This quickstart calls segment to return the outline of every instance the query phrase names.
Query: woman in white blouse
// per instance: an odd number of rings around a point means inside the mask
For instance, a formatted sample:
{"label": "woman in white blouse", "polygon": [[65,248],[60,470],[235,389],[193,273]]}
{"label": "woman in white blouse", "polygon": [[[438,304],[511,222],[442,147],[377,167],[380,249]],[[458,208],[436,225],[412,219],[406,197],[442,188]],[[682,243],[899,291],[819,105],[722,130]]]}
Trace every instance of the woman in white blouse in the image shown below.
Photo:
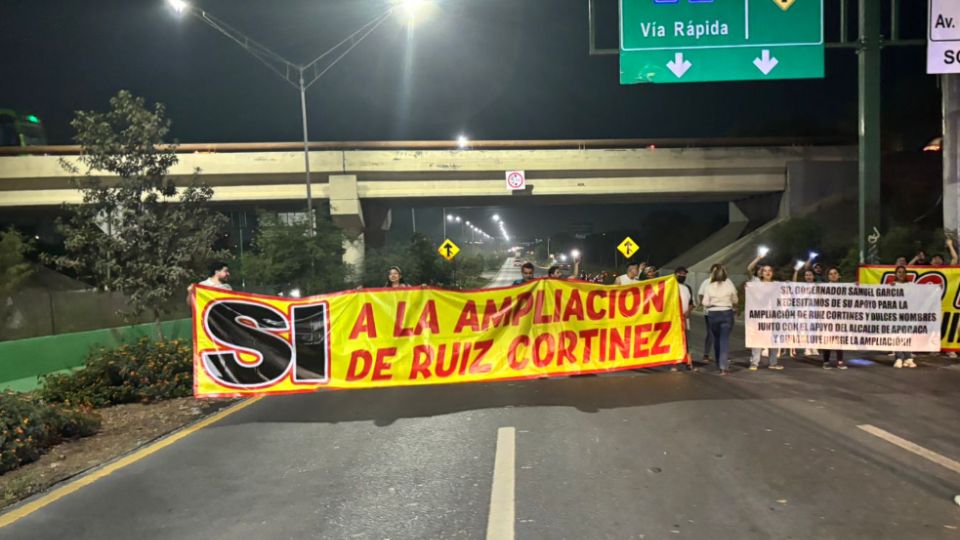
{"label": "woman in white blouse", "polygon": [[714,341],[714,348],[717,364],[721,375],[727,375],[729,371],[729,339],[734,323],[734,310],[738,302],[738,296],[736,288],[729,279],[725,268],[721,265],[717,265],[711,275],[710,280],[704,290],[702,303],[708,314],[710,328]]}

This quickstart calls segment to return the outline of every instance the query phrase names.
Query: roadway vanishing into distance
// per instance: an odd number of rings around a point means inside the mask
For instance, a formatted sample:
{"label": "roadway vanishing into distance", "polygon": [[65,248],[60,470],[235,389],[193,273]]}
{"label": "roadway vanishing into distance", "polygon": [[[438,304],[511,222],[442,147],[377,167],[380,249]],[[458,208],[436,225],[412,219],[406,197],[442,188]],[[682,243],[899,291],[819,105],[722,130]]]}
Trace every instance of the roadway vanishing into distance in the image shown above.
{"label": "roadway vanishing into distance", "polygon": [[[893,370],[886,359],[842,371],[821,369],[818,362],[786,360],[786,370],[747,372],[742,326],[733,339],[738,367],[728,378],[704,369],[697,373],[671,372],[666,368],[530,381],[319,393],[264,398],[224,419],[64,497],[0,530],[0,539],[321,538],[418,539],[485,538],[651,539],[960,538],[960,509],[952,500],[960,491],[960,366],[938,359],[921,360],[919,370]],[[490,285],[506,285],[520,274],[509,260]],[[699,359],[703,323],[697,316],[690,340]]]}

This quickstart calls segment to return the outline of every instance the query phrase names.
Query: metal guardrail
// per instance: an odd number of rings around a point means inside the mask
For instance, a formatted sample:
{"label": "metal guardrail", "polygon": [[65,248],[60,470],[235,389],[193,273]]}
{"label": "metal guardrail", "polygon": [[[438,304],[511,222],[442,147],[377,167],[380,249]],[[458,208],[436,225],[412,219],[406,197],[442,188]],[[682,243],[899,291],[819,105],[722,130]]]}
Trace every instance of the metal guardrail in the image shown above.
{"label": "metal guardrail", "polygon": [[[342,141],[310,142],[309,149],[316,151],[365,150],[525,150],[548,149],[581,149],[662,148],[727,147],[755,147],[834,146],[856,144],[855,138],[832,136],[828,137],[760,137],[738,138],[668,138],[646,139],[588,139],[500,140],[470,141],[468,148],[460,148],[458,141],[444,140],[397,141]],[[285,152],[303,152],[303,142],[254,142],[250,143],[184,143],[176,146],[177,153]],[[21,155],[77,155],[81,150],[79,145],[48,145],[27,147],[0,147],[0,156]]]}

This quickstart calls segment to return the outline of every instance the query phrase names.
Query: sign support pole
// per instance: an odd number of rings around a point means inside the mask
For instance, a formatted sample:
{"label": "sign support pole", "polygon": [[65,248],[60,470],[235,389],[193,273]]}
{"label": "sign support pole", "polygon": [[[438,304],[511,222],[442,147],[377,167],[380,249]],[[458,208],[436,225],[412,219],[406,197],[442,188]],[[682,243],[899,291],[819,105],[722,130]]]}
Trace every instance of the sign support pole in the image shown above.
{"label": "sign support pole", "polygon": [[956,238],[960,224],[960,75],[954,74],[946,74],[941,76],[943,131],[942,147],[943,161],[943,228],[948,237]]}
{"label": "sign support pole", "polygon": [[859,0],[859,42],[858,46],[859,118],[859,253],[861,263],[876,263],[878,256],[877,251],[878,245],[874,243],[871,250],[868,244],[868,237],[875,229],[880,231],[880,187],[882,150],[881,145],[880,115],[881,93],[880,85],[881,75],[880,25],[881,21],[881,3],[873,0]]}

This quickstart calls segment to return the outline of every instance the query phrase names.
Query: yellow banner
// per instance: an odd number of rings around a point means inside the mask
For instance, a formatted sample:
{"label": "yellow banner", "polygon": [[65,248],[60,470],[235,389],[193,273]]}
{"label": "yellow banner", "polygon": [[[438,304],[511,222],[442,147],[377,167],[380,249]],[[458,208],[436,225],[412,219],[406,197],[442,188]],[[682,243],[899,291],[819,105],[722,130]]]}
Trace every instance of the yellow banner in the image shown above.
{"label": "yellow banner", "polygon": [[195,396],[212,397],[308,392],[326,389],[345,389],[510,380],[635,369],[683,362],[686,347],[678,283],[672,276],[621,287],[614,287],[542,278],[520,286],[462,292],[423,288],[357,290],[300,299],[255,295],[199,286],[195,288],[193,308]]}
{"label": "yellow banner", "polygon": [[[960,352],[960,306],[960,267],[954,266],[908,266],[908,280],[915,283],[940,285],[942,292],[941,298],[943,314],[941,326],[941,352]],[[863,265],[858,268],[858,282],[862,284],[893,284],[896,266],[890,265]]]}

